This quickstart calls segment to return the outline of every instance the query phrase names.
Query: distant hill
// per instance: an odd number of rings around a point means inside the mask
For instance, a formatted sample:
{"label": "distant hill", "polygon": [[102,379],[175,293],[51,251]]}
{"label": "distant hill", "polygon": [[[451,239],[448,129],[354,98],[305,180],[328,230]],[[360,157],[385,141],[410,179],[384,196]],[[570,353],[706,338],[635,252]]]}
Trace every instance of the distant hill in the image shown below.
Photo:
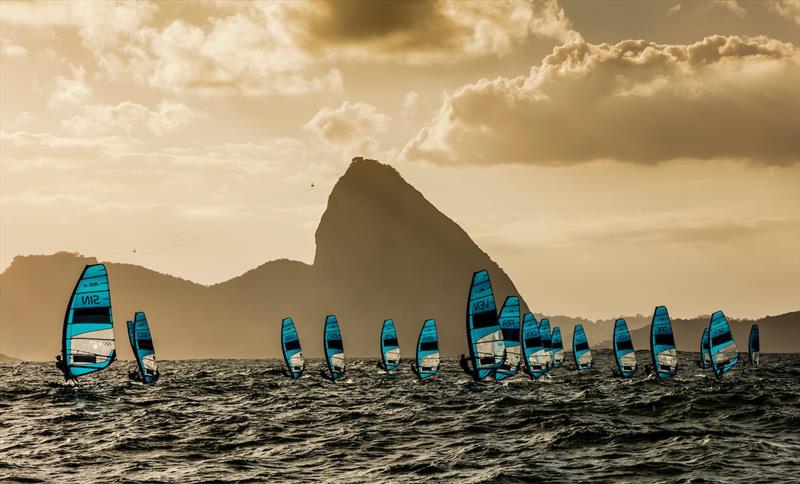
{"label": "distant hill", "polygon": [[[757,323],[759,327],[760,342],[762,351],[766,353],[795,353],[800,352],[800,310],[776,316],[769,316],[755,320],[741,320],[729,319],[734,339],[742,351],[746,351],[750,329],[753,323]],[[700,340],[704,329],[709,326],[710,316],[702,316],[697,318],[687,319],[676,319],[672,320],[676,346],[683,351],[699,351]],[[634,347],[638,349],[649,349],[649,325],[644,327],[631,331]],[[602,347],[611,347],[610,334],[608,338],[596,346]]]}
{"label": "distant hill", "polygon": [[[465,350],[464,317],[468,287],[473,271],[488,268],[499,304],[506,296],[518,292],[504,271],[484,253],[456,223],[441,213],[390,166],[357,157],[334,187],[316,234],[317,249],[313,266],[290,260],[270,261],[236,278],[209,287],[130,264],[108,263],[119,358],[130,358],[124,322],[140,309],[148,314],[160,358],[258,358],[279,356],[279,330],[281,319],[290,314],[296,322],[306,354],[321,356],[321,333],[325,314],[335,313],[341,322],[346,352],[353,356],[376,355],[380,323],[386,318],[394,318],[405,353],[411,353],[421,323],[428,318],[437,318],[444,353],[453,356]],[[48,360],[60,351],[60,336],[66,302],[82,268],[96,259],[63,252],[51,255],[17,257],[0,277],[0,350],[24,359]]]}
{"label": "distant hill", "polygon": [[0,362],[10,362],[19,361],[18,359],[10,357],[0,353]]}
{"label": "distant hill", "polygon": [[[412,353],[421,323],[428,318],[436,318],[444,356],[456,356],[466,350],[465,329],[466,296],[473,271],[489,269],[499,308],[507,295],[519,293],[507,275],[457,224],[436,209],[390,166],[357,157],[334,187],[316,233],[316,252],[313,265],[289,260],[270,261],[235,278],[209,287],[131,264],[108,263],[119,358],[131,358],[124,322],[140,309],[148,314],[160,359],[207,358],[262,358],[279,356],[279,328],[282,317],[293,316],[307,356],[320,356],[322,327],[325,315],[335,313],[341,323],[346,353],[351,356],[377,356],[380,323],[386,318],[395,319],[404,356]],[[51,255],[19,256],[0,277],[0,351],[25,360],[50,360],[59,352],[64,310],[75,281],[85,264],[96,263],[94,258],[63,252]],[[760,324],[764,352],[800,351],[798,312],[764,319]],[[550,316],[552,326],[561,326],[565,347],[569,346],[575,324],[583,323],[592,347],[607,347],[614,320],[589,321],[569,316]],[[677,341],[681,349],[694,350],[706,318],[675,322]],[[645,348],[650,316],[626,317],[637,347]],[[734,323],[734,333],[738,339],[749,323]]]}

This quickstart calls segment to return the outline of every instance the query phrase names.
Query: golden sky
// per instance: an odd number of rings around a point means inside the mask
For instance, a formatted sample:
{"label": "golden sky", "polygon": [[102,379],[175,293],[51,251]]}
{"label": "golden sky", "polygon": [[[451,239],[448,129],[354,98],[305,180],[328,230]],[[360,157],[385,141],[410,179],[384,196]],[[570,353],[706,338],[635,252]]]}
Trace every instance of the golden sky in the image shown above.
{"label": "golden sky", "polygon": [[721,308],[734,317],[753,317],[800,309],[800,0],[744,1],[442,1],[390,2],[0,2],[0,267],[4,269],[16,255],[69,250],[111,261],[130,262],[203,283],[220,282],[277,257],[313,262],[314,232],[333,185],[355,155],[390,162],[439,209],[456,221],[506,270],[536,311],[598,318],[649,311],[665,303],[675,317],[705,314]]}

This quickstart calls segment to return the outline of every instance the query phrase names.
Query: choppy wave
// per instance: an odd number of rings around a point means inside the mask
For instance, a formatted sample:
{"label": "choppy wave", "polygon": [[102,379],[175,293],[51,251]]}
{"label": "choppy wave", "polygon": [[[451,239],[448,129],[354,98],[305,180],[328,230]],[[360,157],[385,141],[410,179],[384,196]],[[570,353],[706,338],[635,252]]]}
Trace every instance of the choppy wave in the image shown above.
{"label": "choppy wave", "polygon": [[[2,363],[0,385],[0,480],[85,481],[147,480],[188,481],[430,481],[628,480],[725,480],[796,481],[800,479],[800,355],[764,355],[762,368],[738,367],[722,381],[694,366],[694,355],[682,353],[679,374],[665,383],[641,375],[627,382],[610,376],[611,358],[609,351],[595,351],[595,370],[579,377],[567,369],[555,370],[547,381],[535,382],[520,378],[501,384],[473,384],[461,373],[456,360],[445,360],[441,377],[420,385],[404,364],[402,376],[384,377],[370,360],[349,361],[349,378],[339,385],[321,381],[315,369],[322,361],[311,361],[307,376],[293,383],[273,371],[281,362],[220,360],[160,362],[162,380],[150,387],[126,382],[130,362],[117,362],[108,370],[84,379],[78,388],[65,387],[53,366],[39,363]],[[638,352],[641,365],[648,355]]]}

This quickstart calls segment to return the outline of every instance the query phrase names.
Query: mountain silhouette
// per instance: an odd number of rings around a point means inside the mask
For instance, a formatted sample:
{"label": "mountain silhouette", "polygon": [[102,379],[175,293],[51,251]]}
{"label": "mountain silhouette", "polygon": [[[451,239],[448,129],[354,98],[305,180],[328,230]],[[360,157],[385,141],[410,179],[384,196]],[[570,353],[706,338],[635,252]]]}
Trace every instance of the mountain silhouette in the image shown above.
{"label": "mountain silhouette", "polygon": [[[800,310],[776,316],[769,316],[755,320],[748,320],[728,319],[734,339],[740,352],[747,352],[750,329],[753,323],[758,323],[761,349],[766,353],[795,353],[800,352]],[[699,352],[700,342],[704,329],[709,327],[710,316],[701,316],[696,318],[686,319],[674,319],[672,322],[676,345],[679,350]],[[631,329],[631,336],[634,346],[638,350],[650,349],[650,329],[648,325],[635,329]],[[600,342],[598,346],[611,347],[610,336],[607,340]]]}
{"label": "mountain silhouette", "polygon": [[[327,313],[338,315],[348,356],[377,355],[381,322],[389,317],[395,320],[404,356],[412,354],[420,326],[428,317],[437,320],[443,354],[451,356],[466,351],[465,324],[466,297],[473,271],[488,269],[499,307],[507,295],[519,293],[507,275],[457,224],[440,212],[391,167],[373,160],[355,158],[333,189],[316,233],[316,252],[313,265],[287,260],[270,261],[234,279],[208,287],[131,264],[106,263],[109,274],[119,358],[130,358],[124,321],[140,310],[147,312],[160,358],[258,358],[279,356],[279,326],[283,317],[293,316],[306,355],[321,356],[323,319]],[[9,356],[44,361],[58,353],[64,311],[71,291],[84,265],[97,262],[94,258],[63,252],[51,255],[18,256],[0,276],[0,350]]]}
{"label": "mountain silhouette", "polygon": [[[327,314],[336,314],[341,324],[346,354],[350,356],[377,356],[381,323],[386,318],[394,319],[405,358],[413,354],[419,329],[425,320],[433,317],[437,322],[443,356],[456,356],[466,350],[465,327],[466,298],[473,271],[488,269],[499,308],[506,296],[519,293],[505,272],[483,252],[460,226],[439,211],[391,167],[373,160],[355,158],[333,189],[316,233],[316,252],[313,265],[284,259],[267,262],[237,277],[209,287],[132,264],[106,263],[109,275],[119,358],[131,358],[124,321],[140,310],[147,313],[160,359],[279,357],[279,330],[282,317],[293,316],[306,356],[322,356],[322,325]],[[51,255],[18,256],[0,276],[0,351],[8,357],[35,360],[50,360],[59,352],[64,311],[74,284],[84,265],[98,262],[94,258],[62,252]],[[800,311],[759,320],[763,352],[800,352]],[[570,347],[574,325],[582,322],[592,347],[609,347],[614,320],[587,321],[578,317],[550,316],[551,325],[561,327],[565,349]],[[708,325],[708,317],[674,321],[676,341],[680,350],[696,351],[702,328]],[[649,315],[626,317],[636,348],[648,348]],[[744,348],[751,321],[731,323],[740,348]]]}

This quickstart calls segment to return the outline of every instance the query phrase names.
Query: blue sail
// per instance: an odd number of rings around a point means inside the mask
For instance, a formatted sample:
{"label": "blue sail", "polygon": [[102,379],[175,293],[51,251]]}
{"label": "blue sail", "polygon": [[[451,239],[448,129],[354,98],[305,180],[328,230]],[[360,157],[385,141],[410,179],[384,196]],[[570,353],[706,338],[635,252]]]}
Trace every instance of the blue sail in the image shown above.
{"label": "blue sail", "polygon": [[346,364],[341,333],[337,318],[333,315],[327,315],[324,328],[324,348],[328,373],[327,377],[334,382],[344,377],[346,372]]}
{"label": "blue sail", "polygon": [[466,324],[469,352],[472,365],[472,376],[475,381],[480,381],[493,374],[503,363],[505,353],[501,330],[498,321],[495,302],[489,275],[485,269],[474,273],[471,284],[467,308]]}
{"label": "blue sail", "polygon": [[720,377],[736,365],[739,361],[739,355],[737,347],[733,338],[729,324],[722,311],[717,311],[712,314],[709,327],[710,349],[711,363],[716,376]]}
{"label": "blue sail", "polygon": [[392,319],[388,319],[383,322],[381,333],[380,345],[382,362],[382,367],[388,374],[400,365],[400,351],[398,337],[396,329]]}
{"label": "blue sail", "polygon": [[524,314],[522,325],[522,349],[524,357],[525,367],[525,372],[533,379],[539,379],[547,370],[547,365],[549,358],[546,350],[543,346],[538,324],[533,313],[529,312]]}
{"label": "blue sail", "polygon": [[294,323],[292,317],[287,317],[282,320],[281,333],[281,345],[283,357],[289,374],[293,379],[297,379],[301,377],[305,368],[305,363],[298,334]]}
{"label": "blue sail", "polygon": [[701,338],[700,355],[700,364],[701,368],[706,369],[711,368],[711,362],[709,342],[709,331],[708,327],[705,327]]}
{"label": "blue sail", "polygon": [[666,306],[657,306],[652,319],[651,328],[651,338],[650,336],[652,362],[654,371],[659,379],[666,379],[676,374],[678,360],[676,347],[670,318]]}
{"label": "blue sail", "polygon": [[135,312],[134,321],[128,321],[128,332],[132,350],[135,357],[141,381],[146,384],[155,383],[159,377],[159,372],[157,366],[153,341],[146,316],[144,312]]}
{"label": "blue sail", "polygon": [[563,343],[560,328],[555,326],[552,331],[551,343],[552,347],[552,354],[553,368],[559,368],[562,366],[565,355],[563,349]]}
{"label": "blue sail", "polygon": [[592,355],[584,329],[582,325],[580,324],[575,326],[573,334],[573,355],[576,366],[579,373],[585,373],[592,369]]}
{"label": "blue sail", "polygon": [[546,364],[546,372],[551,370],[553,368],[552,355],[552,339],[549,319],[543,317],[539,324],[539,330],[542,340],[542,345],[546,352],[547,361]]}
{"label": "blue sail", "polygon": [[495,379],[499,381],[516,375],[521,361],[520,328],[520,304],[519,297],[515,296],[508,296],[499,314],[499,323],[502,333],[504,346],[506,353],[506,361],[495,371]]}
{"label": "blue sail", "polygon": [[633,376],[637,368],[637,362],[633,345],[629,330],[625,320],[622,318],[616,320],[613,332],[613,347],[616,364],[622,378],[629,378]]}
{"label": "blue sail", "polygon": [[758,366],[760,362],[760,343],[759,328],[757,324],[753,324],[750,331],[749,338],[748,353],[750,364],[754,366]]}
{"label": "blue sail", "polygon": [[86,265],[76,284],[68,303],[64,319],[62,337],[62,369],[66,379],[74,378],[104,369],[112,363],[116,357],[109,283],[106,269],[103,264]]}
{"label": "blue sail", "polygon": [[418,340],[415,365],[412,365],[412,370],[420,380],[425,380],[438,374],[440,369],[440,356],[438,334],[435,320],[430,319],[425,321],[420,332]]}

